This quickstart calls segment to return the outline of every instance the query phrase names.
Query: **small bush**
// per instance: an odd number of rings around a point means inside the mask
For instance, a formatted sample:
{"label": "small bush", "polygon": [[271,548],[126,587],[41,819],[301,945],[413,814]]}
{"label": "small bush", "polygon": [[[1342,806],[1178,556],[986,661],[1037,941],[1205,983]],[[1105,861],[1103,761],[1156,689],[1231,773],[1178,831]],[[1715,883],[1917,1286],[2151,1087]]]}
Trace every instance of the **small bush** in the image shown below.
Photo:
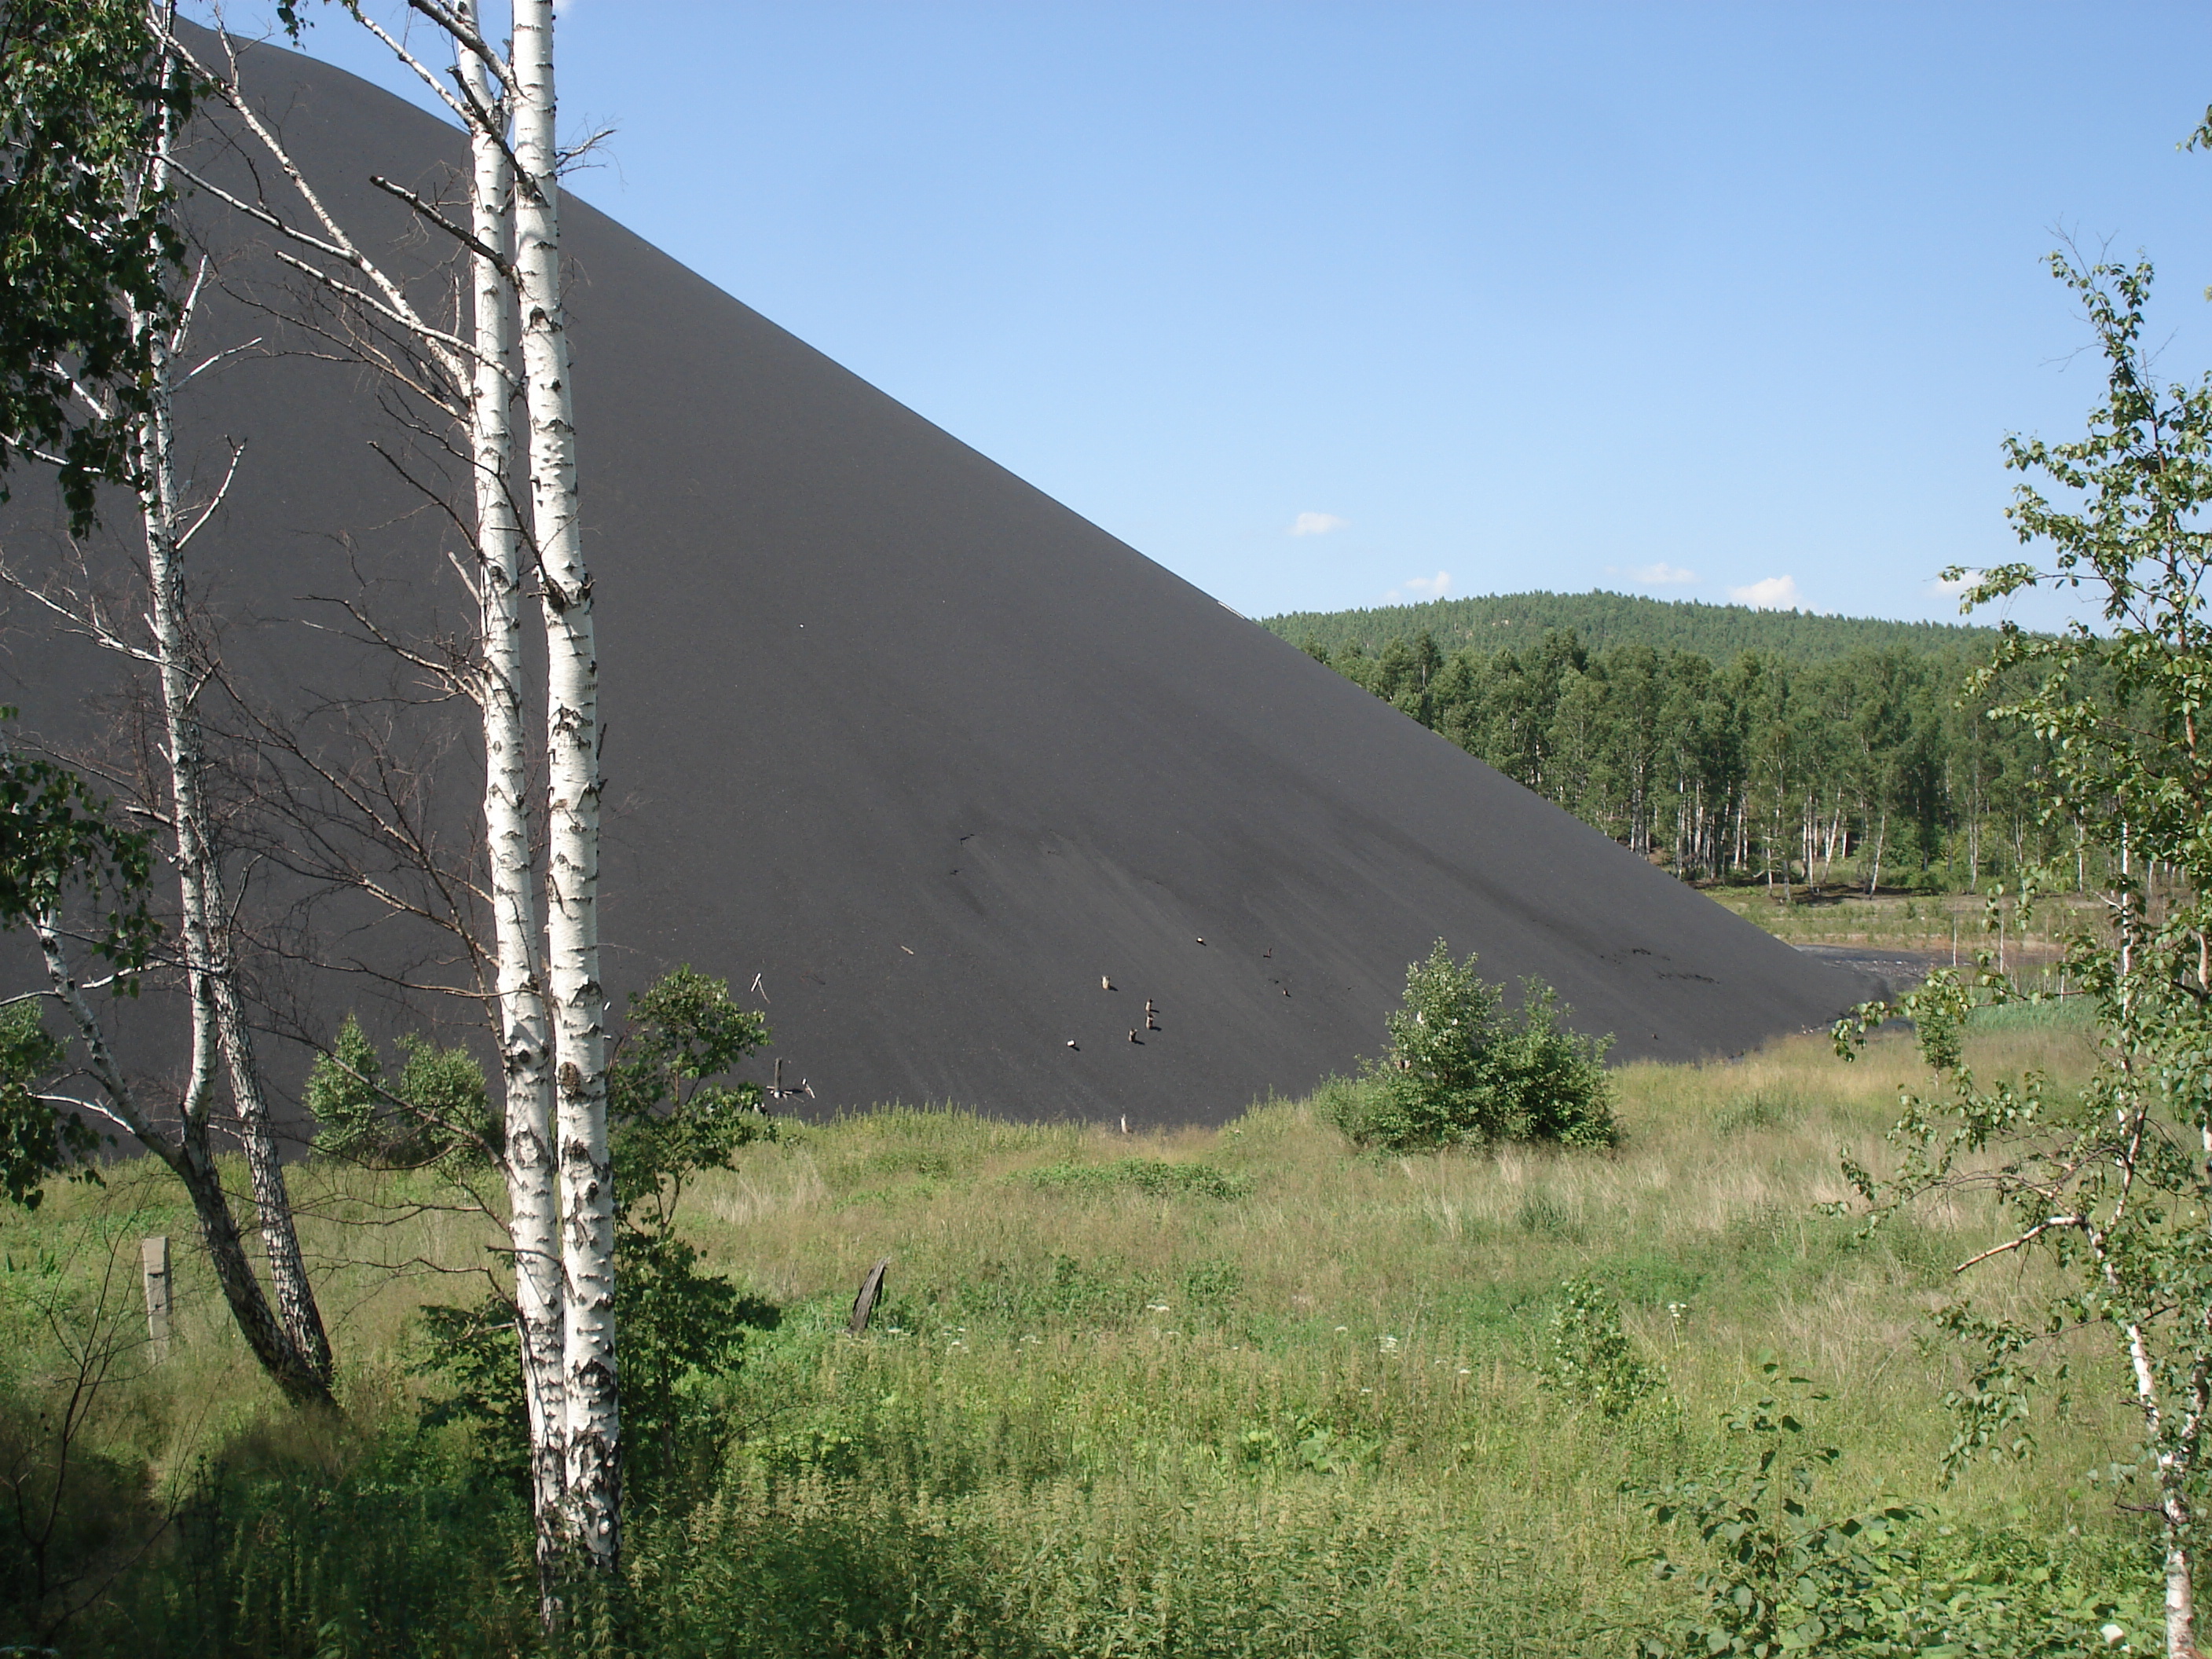
{"label": "small bush", "polygon": [[1129,1187],[1155,1195],[1189,1195],[1230,1200],[1249,1194],[1252,1183],[1249,1176],[1231,1173],[1203,1162],[1172,1162],[1160,1159],[1130,1158],[1099,1166],[1060,1163],[1036,1170],[1030,1178],[1035,1185],[1045,1188],[1108,1189]]}
{"label": "small bush", "polygon": [[1390,1042],[1382,1060],[1365,1062],[1362,1083],[1326,1090],[1322,1109],[1356,1144],[1401,1151],[1512,1141],[1552,1141],[1575,1146],[1611,1146],[1618,1137],[1612,1109],[1612,1085],[1602,1064],[1612,1038],[1591,1038],[1560,1028],[1557,993],[1537,979],[1523,981],[1523,1004],[1516,1017],[1504,1012],[1502,990],[1475,974],[1475,955],[1455,963],[1440,939],[1425,960],[1409,965],[1404,1006],[1385,1021]]}
{"label": "small bush", "polygon": [[416,1034],[402,1035],[398,1043],[406,1057],[398,1079],[387,1085],[382,1079],[382,1060],[356,1017],[349,1012],[329,1054],[317,1056],[307,1081],[303,1103],[319,1127],[313,1144],[318,1152],[372,1167],[391,1169],[422,1168],[447,1159],[480,1158],[485,1146],[497,1146],[502,1129],[489,1108],[483,1069],[465,1048],[442,1048]]}
{"label": "small bush", "polygon": [[1796,1120],[1802,1109],[1795,1099],[1784,1094],[1761,1091],[1730,1098],[1713,1121],[1716,1131],[1724,1136],[1771,1130],[1787,1127]]}
{"label": "small bush", "polygon": [[1711,1655],[1808,1653],[1987,1655],[2032,1659],[2145,1649],[2123,1644],[2130,1629],[2155,1628],[2155,1613],[2139,1589],[2114,1594],[2080,1555],[2070,1559],[2018,1538],[1943,1527],[1929,1531],[1922,1509],[1894,1503],[1855,1515],[1825,1513],[1815,1487],[1840,1461],[1841,1450],[1807,1441],[1808,1405],[1827,1399],[1771,1358],[1760,1362],[1765,1395],[1723,1419],[1741,1449],[1732,1467],[1638,1492],[1657,1526],[1695,1532],[1703,1569],[1676,1562],[1662,1549],[1649,1559],[1659,1579],[1687,1578],[1698,1602],[1662,1630],[1644,1632],[1632,1650],[1645,1659],[1709,1659]]}
{"label": "small bush", "polygon": [[1522,1231],[1539,1237],[1571,1242],[1580,1241],[1584,1232],[1573,1212],[1544,1191],[1536,1191],[1526,1195],[1516,1210],[1515,1221]]}
{"label": "small bush", "polygon": [[1546,1387],[1612,1419],[1620,1419],[1667,1385],[1664,1370],[1641,1359],[1624,1329],[1618,1304],[1587,1277],[1565,1281],[1552,1322],[1551,1352],[1538,1372]]}

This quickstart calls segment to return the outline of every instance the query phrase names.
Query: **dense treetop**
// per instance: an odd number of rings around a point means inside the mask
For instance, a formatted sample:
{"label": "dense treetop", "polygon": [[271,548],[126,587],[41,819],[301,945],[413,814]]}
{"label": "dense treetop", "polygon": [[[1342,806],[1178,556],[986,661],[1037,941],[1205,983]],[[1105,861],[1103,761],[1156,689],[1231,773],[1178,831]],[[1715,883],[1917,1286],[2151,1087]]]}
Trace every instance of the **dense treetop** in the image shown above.
{"label": "dense treetop", "polygon": [[1484,652],[1538,646],[1550,629],[1572,630],[1587,649],[1601,652],[1623,643],[1691,652],[1720,661],[1748,651],[1771,652],[1804,664],[1827,661],[1867,648],[1906,647],[1916,652],[1969,653],[1984,659],[1996,639],[1995,629],[1764,610],[1596,591],[1573,594],[1542,592],[1440,599],[1430,603],[1328,612],[1294,612],[1262,619],[1261,624],[1295,644],[1317,643],[1333,654],[1354,643],[1378,656],[1393,639],[1410,641],[1425,629],[1447,653],[1471,646]]}

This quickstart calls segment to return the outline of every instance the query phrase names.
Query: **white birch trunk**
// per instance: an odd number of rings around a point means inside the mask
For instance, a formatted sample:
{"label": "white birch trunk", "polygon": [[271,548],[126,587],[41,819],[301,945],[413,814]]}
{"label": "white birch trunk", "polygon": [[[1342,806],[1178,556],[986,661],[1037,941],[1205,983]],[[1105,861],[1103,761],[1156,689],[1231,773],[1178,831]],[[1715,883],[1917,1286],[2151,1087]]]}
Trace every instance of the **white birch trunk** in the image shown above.
{"label": "white birch trunk", "polygon": [[[2168,1659],[2201,1659],[2194,1638],[2193,1560],[2189,1541],[2194,1519],[2186,1493],[2186,1480],[2201,1433],[2207,1402],[2205,1366],[2201,1361],[2195,1370],[2193,1394],[2178,1446],[2162,1448],[2155,1459],[2161,1517],[2166,1534],[2164,1558],[2164,1620]],[[2150,1353],[2141,1327],[2132,1323],[2126,1328],[2130,1365],[2148,1437],[2155,1444],[2163,1425],[2164,1409]],[[2103,1265],[2107,1284],[2112,1282],[2112,1268],[2108,1260]]]}
{"label": "white birch trunk", "polygon": [[574,465],[573,410],[561,285],[552,0],[515,0],[511,58],[515,95],[516,248],[531,460],[531,491],[549,656],[547,722],[548,818],[547,981],[553,1029],[564,1276],[565,1512],[569,1541],[595,1569],[611,1573],[620,1564],[618,1414],[614,1327],[613,1195],[606,1123],[605,1031],[596,909],[599,832],[599,713],[592,584],[581,551]]}
{"label": "white birch trunk", "polygon": [[58,917],[48,912],[33,921],[47,972],[49,988],[68,1014],[87,1055],[88,1070],[108,1102],[107,1116],[131,1133],[176,1176],[190,1196],[219,1286],[243,1337],[267,1374],[295,1404],[327,1407],[333,1404],[327,1381],[307,1367],[255,1277],[210,1146],[205,1107],[214,1066],[211,1021],[199,1028],[206,1041],[195,1048],[192,1079],[178,1139],[171,1141],[143,1112],[69,963]]}
{"label": "white birch trunk", "polygon": [[[198,677],[192,668],[186,627],[173,423],[173,346],[159,319],[142,314],[133,319],[149,340],[152,386],[151,408],[137,422],[140,507],[148,556],[150,620],[155,635],[172,804],[172,827],[197,1054],[205,1052],[206,1023],[211,1018],[225,1064],[248,1167],[279,1318],[300,1359],[326,1387],[331,1374],[331,1348],[303,1261],[227,933],[229,906],[211,836],[205,794],[206,765],[196,705]],[[150,194],[167,187],[171,123],[163,118],[145,181]],[[156,30],[166,37],[166,6],[152,12]],[[190,301],[181,326],[190,325]]]}
{"label": "white birch trunk", "polygon": [[[521,627],[522,531],[511,485],[510,380],[505,366],[512,344],[512,313],[506,275],[491,258],[470,256],[476,366],[470,389],[469,426],[475,474],[482,662],[478,692],[485,757],[483,811],[494,918],[495,986],[504,1086],[504,1146],[521,1372],[527,1412],[532,1503],[542,1598],[551,1595],[562,1526],[566,1415],[563,1407],[562,1265],[551,1094],[551,1060],[539,955],[528,804],[529,746],[523,718]],[[471,228],[479,243],[511,258],[510,167],[498,134],[471,125]],[[503,96],[483,62],[465,46],[457,51],[457,67],[478,106],[496,114]],[[473,4],[465,0],[456,9],[472,27],[477,21]]]}
{"label": "white birch trunk", "polygon": [[2179,1480],[2168,1484],[2161,1502],[2161,1513],[2166,1525],[2167,1541],[2164,1557],[2165,1583],[2164,1613],[2168,1659],[2200,1659],[2200,1651],[2194,1638],[2192,1553],[2186,1540],[2191,1526],[2189,1508]]}

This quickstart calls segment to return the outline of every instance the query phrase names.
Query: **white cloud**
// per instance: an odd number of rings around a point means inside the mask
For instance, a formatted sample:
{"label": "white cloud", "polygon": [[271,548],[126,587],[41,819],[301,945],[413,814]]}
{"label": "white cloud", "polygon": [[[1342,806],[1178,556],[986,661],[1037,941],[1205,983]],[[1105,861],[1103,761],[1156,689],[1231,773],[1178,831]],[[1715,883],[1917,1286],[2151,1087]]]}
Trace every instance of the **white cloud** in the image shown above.
{"label": "white cloud", "polygon": [[1729,588],[1728,593],[1730,599],[1738,604],[1765,610],[1802,610],[1802,599],[1794,576],[1786,574],[1761,580],[1745,586]]}
{"label": "white cloud", "polygon": [[1958,578],[1948,580],[1939,577],[1930,584],[1929,592],[1936,595],[1955,598],[1964,593],[1968,587],[1980,581],[1984,574],[1980,569],[1968,568],[1963,570]]}
{"label": "white cloud", "polygon": [[1383,595],[1382,603],[1417,603],[1442,599],[1447,596],[1453,584],[1453,578],[1449,572],[1439,570],[1432,577],[1416,577],[1406,580],[1399,588],[1394,588]]}
{"label": "white cloud", "polygon": [[1323,535],[1348,526],[1348,520],[1334,514],[1304,510],[1297,514],[1290,527],[1288,533],[1294,537]]}
{"label": "white cloud", "polygon": [[1633,583],[1642,586],[1667,586],[1692,584],[1699,580],[1695,572],[1662,562],[1650,565],[1624,568],[1606,566],[1607,574],[1626,576]]}

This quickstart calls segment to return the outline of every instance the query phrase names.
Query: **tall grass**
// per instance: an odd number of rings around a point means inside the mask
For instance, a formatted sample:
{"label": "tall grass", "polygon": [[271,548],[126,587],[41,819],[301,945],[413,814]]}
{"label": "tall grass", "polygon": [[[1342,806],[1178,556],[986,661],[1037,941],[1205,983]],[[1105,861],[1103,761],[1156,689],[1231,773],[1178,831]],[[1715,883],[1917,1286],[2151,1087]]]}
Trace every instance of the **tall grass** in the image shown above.
{"label": "tall grass", "polygon": [[2008,897],[1997,906],[2002,930],[1990,925],[1989,901],[1978,893],[1885,894],[1871,897],[1844,884],[1813,888],[1793,884],[1786,903],[1779,883],[1771,889],[1759,884],[1703,889],[1717,903],[1790,943],[1944,954],[1955,951],[1961,964],[1971,963],[1975,951],[2002,951],[2007,969],[2033,975],[2055,967],[2068,938],[2080,931],[2098,932],[2109,926],[2109,914],[2094,896],[2067,893],[2045,895],[2023,926],[2015,899]]}
{"label": "tall grass", "polygon": [[[1724,1459],[1719,1413],[1755,1388],[1754,1356],[1771,1348],[1826,1386],[1814,1433],[1841,1448],[1835,1506],[1899,1495],[1935,1501],[1946,1547],[2119,1581],[2134,1572],[2139,1523],[2077,1477],[2131,1443],[2108,1392],[2085,1389],[2035,1464],[1981,1468],[1948,1492],[1935,1489],[1957,1357],[1921,1340],[1960,1261],[1992,1237],[1996,1218],[1960,1199],[1871,1237],[1820,1206],[1845,1199],[1839,1152],[1879,1169],[1899,1088],[1917,1079],[1910,1046],[1885,1038],[1848,1068],[1808,1036],[1726,1064],[1620,1070],[1621,1146],[1614,1151],[1360,1157],[1305,1103],[1268,1102],[1222,1128],[1145,1135],[995,1121],[957,1110],[885,1110],[804,1129],[696,1183],[685,1212],[709,1263],[783,1308],[718,1401],[736,1431],[707,1462],[635,1498],[627,1599],[577,1616],[574,1644],[669,1654],[1582,1654],[1662,1621],[1684,1593],[1630,1565],[1655,1541],[1634,1491]],[[167,1364],[134,1364],[102,1401],[101,1449],[142,1474],[143,1544],[71,1631],[72,1650],[169,1654],[502,1653],[532,1645],[531,1584],[519,1500],[456,1430],[420,1431],[404,1360],[413,1308],[476,1294],[416,1264],[483,1262],[490,1231],[433,1186],[395,1187],[318,1166],[296,1172],[343,1339],[349,1420],[301,1422],[238,1359],[210,1289],[185,1274],[181,1340]],[[99,1192],[70,1190],[0,1224],[8,1309],[28,1307],[13,1264],[38,1259],[88,1285],[100,1245],[185,1224],[163,1182],[134,1165]],[[1559,1286],[1583,1276],[1620,1303],[1629,1338],[1668,1383],[1619,1422],[1544,1390],[1536,1379]],[[2077,1021],[1994,1021],[1972,1038],[1981,1067],[2082,1075],[2090,1034]],[[52,1342],[19,1319],[5,1364],[13,1399],[50,1388]],[[890,1255],[888,1291],[864,1338],[842,1334],[861,1274]],[[1976,1285],[2000,1304],[2034,1291],[2014,1275]]]}

